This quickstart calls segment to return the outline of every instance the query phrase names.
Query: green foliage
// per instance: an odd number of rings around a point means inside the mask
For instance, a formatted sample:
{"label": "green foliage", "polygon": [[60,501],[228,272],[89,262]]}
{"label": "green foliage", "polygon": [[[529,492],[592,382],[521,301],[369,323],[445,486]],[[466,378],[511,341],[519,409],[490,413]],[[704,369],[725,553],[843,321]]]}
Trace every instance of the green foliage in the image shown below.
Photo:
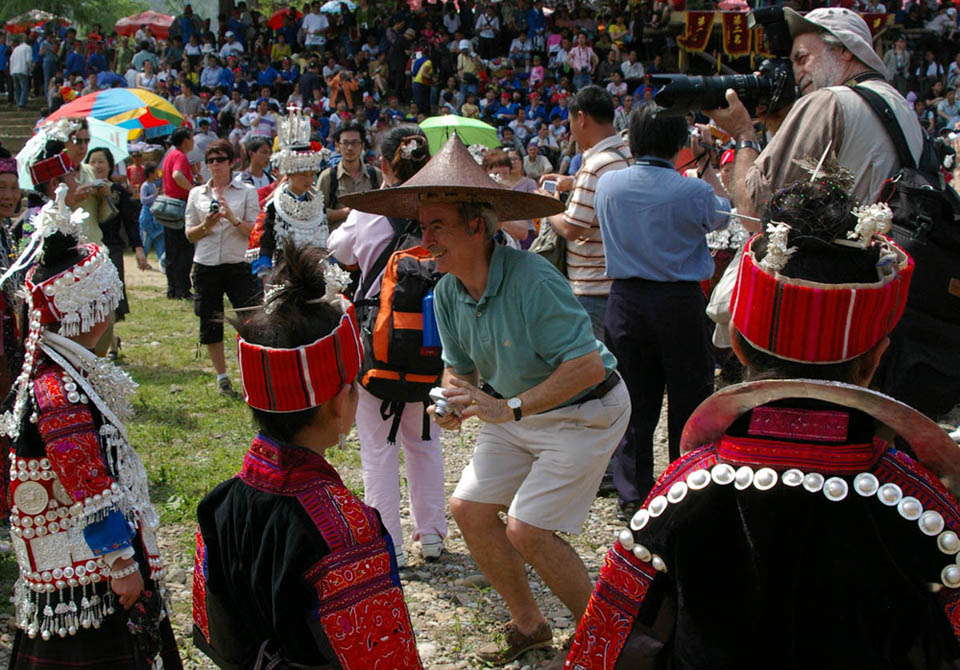
{"label": "green foliage", "polygon": [[69,19],[81,35],[85,33],[86,29],[96,23],[100,23],[104,30],[111,31],[117,20],[146,10],[150,7],[145,0],[85,0],[81,3],[70,0],[5,0],[0,6],[0,21],[5,21],[36,8]]}

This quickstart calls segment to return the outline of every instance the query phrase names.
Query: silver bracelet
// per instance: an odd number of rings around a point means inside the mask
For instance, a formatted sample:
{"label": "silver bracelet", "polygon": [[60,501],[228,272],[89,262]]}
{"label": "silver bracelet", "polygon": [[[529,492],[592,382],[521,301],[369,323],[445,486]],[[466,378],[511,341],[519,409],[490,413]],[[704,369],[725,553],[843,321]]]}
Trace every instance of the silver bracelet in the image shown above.
{"label": "silver bracelet", "polygon": [[139,570],[139,565],[137,561],[133,561],[130,566],[127,567],[120,570],[111,570],[109,575],[111,579],[121,579],[129,576],[135,573]]}

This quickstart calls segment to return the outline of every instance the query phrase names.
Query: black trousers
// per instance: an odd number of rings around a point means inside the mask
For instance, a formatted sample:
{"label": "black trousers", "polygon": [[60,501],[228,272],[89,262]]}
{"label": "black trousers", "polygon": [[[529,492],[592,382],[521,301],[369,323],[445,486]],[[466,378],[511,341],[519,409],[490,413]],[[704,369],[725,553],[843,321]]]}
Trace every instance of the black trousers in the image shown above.
{"label": "black trousers", "polygon": [[696,407],[712,393],[714,364],[705,315],[706,301],[698,282],[660,282],[632,279],[614,280],[608,299],[604,324],[606,343],[618,359],[618,369],[630,392],[632,412],[626,433],[614,456],[614,482],[621,503],[643,501],[654,484],[653,437],[661,411],[665,388],[668,396],[669,453],[671,462],[679,457],[679,441],[684,424]]}
{"label": "black trousers", "polygon": [[194,249],[194,244],[187,240],[184,229],[176,229],[165,227],[164,234],[166,257],[167,297],[175,299],[189,298],[191,294],[191,281],[190,274]]}
{"label": "black trousers", "polygon": [[224,296],[227,295],[233,308],[243,308],[252,306],[260,302],[260,281],[252,275],[250,263],[241,262],[209,266],[197,263],[193,264],[192,278],[195,291],[194,304],[194,312],[200,319],[199,340],[201,344],[211,344],[223,341],[224,321]]}

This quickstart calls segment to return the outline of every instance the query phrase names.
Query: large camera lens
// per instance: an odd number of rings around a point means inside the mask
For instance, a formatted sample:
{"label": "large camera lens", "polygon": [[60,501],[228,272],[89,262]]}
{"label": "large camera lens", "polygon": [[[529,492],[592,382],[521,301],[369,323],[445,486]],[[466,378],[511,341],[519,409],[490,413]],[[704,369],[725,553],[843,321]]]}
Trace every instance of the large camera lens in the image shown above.
{"label": "large camera lens", "polygon": [[657,75],[652,78],[655,84],[664,86],[655,97],[656,103],[664,109],[663,113],[669,115],[682,115],[692,111],[715,109],[727,106],[725,94],[727,89],[733,89],[744,104],[752,112],[758,103],[766,103],[768,111],[775,111],[793,102],[797,96],[790,59],[777,58],[764,61],[760,68],[761,75],[743,74],[715,76]]}
{"label": "large camera lens", "polygon": [[665,109],[664,113],[670,115],[682,115],[688,112],[704,109],[713,109],[727,106],[725,94],[727,89],[733,88],[742,100],[756,100],[769,98],[772,87],[770,80],[754,75],[740,74],[736,75],[714,76],[657,75],[652,78],[657,85],[665,84],[663,89],[655,96],[656,103]]}

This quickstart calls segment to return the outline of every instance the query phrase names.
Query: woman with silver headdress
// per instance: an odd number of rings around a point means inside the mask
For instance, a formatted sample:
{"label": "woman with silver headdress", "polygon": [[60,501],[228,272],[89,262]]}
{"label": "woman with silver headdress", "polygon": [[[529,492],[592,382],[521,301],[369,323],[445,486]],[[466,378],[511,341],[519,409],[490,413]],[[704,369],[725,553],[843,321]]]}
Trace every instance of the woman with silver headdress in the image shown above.
{"label": "woman with silver headdress", "polygon": [[68,186],[60,183],[54,195],[33,220],[35,231],[25,250],[0,281],[7,281],[25,269],[23,366],[14,383],[13,407],[0,418],[0,431],[10,438],[10,534],[20,573],[15,589],[17,633],[12,652],[10,668],[65,667],[84,669],[117,668],[182,667],[167,615],[162,562],[156,539],[157,515],[150,503],[145,468],[128,441],[124,423],[132,414],[131,396],[137,386],[126,373],[90,351],[107,328],[123,287],[105,249],[77,238],[86,213],[67,207]]}
{"label": "woman with silver headdress", "polygon": [[281,151],[276,154],[273,161],[278,171],[284,178],[282,184],[275,189],[266,206],[263,231],[260,241],[259,258],[252,264],[255,274],[265,274],[276,264],[285,245],[325,247],[329,233],[324,197],[315,187],[316,175],[324,166],[323,156],[310,148],[310,119],[297,108],[289,108],[287,117],[279,122],[279,136]]}

